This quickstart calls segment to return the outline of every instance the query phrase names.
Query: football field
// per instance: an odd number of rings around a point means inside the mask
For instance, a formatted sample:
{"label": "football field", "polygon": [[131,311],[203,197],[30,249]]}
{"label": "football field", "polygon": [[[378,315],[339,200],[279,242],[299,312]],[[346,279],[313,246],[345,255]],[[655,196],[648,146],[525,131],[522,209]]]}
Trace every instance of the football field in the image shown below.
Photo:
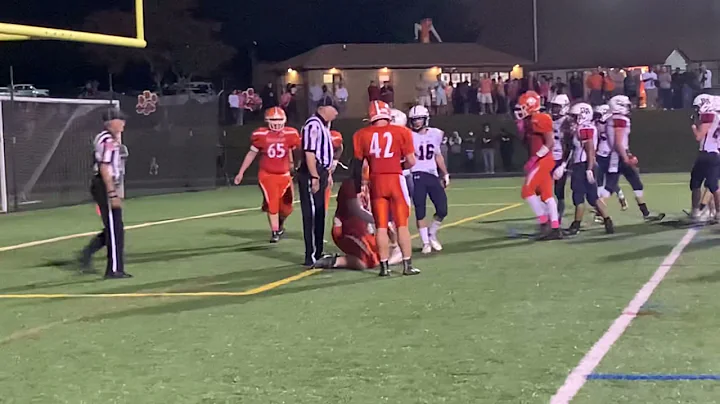
{"label": "football field", "polygon": [[[414,262],[424,273],[416,277],[378,278],[375,272],[304,271],[300,205],[287,224],[286,239],[271,246],[266,216],[257,209],[261,196],[256,186],[134,199],[125,204],[127,268],[133,279],[103,281],[104,251],[95,256],[96,274],[79,274],[75,256],[101,224],[91,205],[13,214],[0,219],[0,403],[207,403],[308,404],[527,403],[570,402],[592,404],[621,403],[720,403],[720,265],[717,260],[720,238],[713,226],[693,229],[673,224],[689,204],[688,175],[644,175],[649,209],[669,214],[662,224],[644,224],[627,183],[622,183],[631,208],[623,213],[614,199],[609,202],[618,233],[609,237],[587,214],[582,233],[571,239],[536,243],[523,236],[536,228],[530,209],[520,202],[520,179],[454,180],[448,190],[450,213],[439,235],[445,250],[429,256],[415,255]],[[564,226],[571,221],[572,206],[567,207]],[[327,252],[337,251],[330,241]]]}

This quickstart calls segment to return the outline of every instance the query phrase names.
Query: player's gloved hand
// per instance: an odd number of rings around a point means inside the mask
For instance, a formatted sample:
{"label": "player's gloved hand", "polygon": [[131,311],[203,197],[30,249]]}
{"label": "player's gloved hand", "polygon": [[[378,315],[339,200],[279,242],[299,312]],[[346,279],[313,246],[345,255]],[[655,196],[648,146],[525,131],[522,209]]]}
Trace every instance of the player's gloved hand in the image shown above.
{"label": "player's gloved hand", "polygon": [[450,178],[449,174],[445,174],[443,177],[443,185],[446,189],[448,187],[450,182]]}
{"label": "player's gloved hand", "polygon": [[375,233],[375,228],[373,224],[372,223],[368,223],[367,226],[367,230],[370,235],[374,235]]}
{"label": "player's gloved hand", "polygon": [[553,173],[553,179],[555,180],[559,180],[562,178],[566,171],[567,165],[564,161],[561,165],[556,168]]}
{"label": "player's gloved hand", "polygon": [[631,166],[634,167],[635,167],[638,165],[639,161],[637,157],[630,153],[628,153],[626,163]]}
{"label": "player's gloved hand", "polygon": [[533,169],[537,164],[539,160],[539,156],[533,155],[524,166],[524,169],[525,173],[528,173],[533,170]]}
{"label": "player's gloved hand", "polygon": [[595,184],[595,179],[593,170],[586,170],[586,177],[587,181],[591,184]]}

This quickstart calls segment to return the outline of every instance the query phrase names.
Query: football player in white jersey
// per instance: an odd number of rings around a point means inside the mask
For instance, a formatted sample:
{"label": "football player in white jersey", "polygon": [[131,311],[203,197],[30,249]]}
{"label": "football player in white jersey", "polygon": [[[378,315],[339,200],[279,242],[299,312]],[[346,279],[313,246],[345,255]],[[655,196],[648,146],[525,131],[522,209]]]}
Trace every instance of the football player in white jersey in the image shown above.
{"label": "football player in white jersey", "polygon": [[554,193],[557,199],[559,220],[562,221],[565,209],[565,189],[567,180],[567,176],[565,172],[571,149],[568,145],[571,134],[570,122],[567,118],[570,102],[568,96],[564,94],[557,94],[549,101],[549,110],[553,123],[553,133],[554,141],[552,151],[555,167],[553,174],[554,182]]}
{"label": "football player in white jersey", "polygon": [[[599,198],[604,201],[613,194],[617,195],[622,210],[624,211],[628,209],[627,201],[617,179],[613,178],[619,176],[617,162],[611,166],[611,159],[612,149],[607,136],[607,125],[608,121],[612,116],[609,105],[604,104],[594,107],[594,113],[593,120],[597,129],[598,137],[598,144],[596,150],[596,157],[598,168],[597,172],[598,194]],[[611,177],[610,183],[617,186],[611,189],[607,189],[606,184],[607,177]],[[595,222],[602,223],[602,217],[596,214]]]}
{"label": "football player in white jersey", "polygon": [[[611,158],[611,165],[618,164],[618,172],[626,179],[633,189],[637,204],[643,216],[646,221],[657,221],[662,220],[665,216],[664,212],[656,215],[651,214],[644,200],[643,186],[637,166],[639,160],[630,152],[629,143],[629,138],[631,130],[631,121],[630,116],[632,104],[627,96],[623,95],[616,95],[610,99],[608,103],[612,116],[609,120],[607,127],[607,136],[612,149]],[[613,178],[608,178],[605,185],[606,189],[611,189],[618,186],[612,182]]]}
{"label": "football player in white jersey", "polygon": [[[448,210],[447,198],[445,188],[449,183],[449,176],[441,150],[444,133],[441,129],[429,127],[430,114],[426,106],[418,105],[411,108],[408,114],[410,128],[412,132],[416,158],[416,164],[411,168],[414,190],[412,194],[419,233],[423,243],[422,254],[430,254],[433,250],[441,252],[442,246],[436,236],[443,220],[447,216]],[[426,203],[428,196],[432,202],[435,208],[434,220],[429,227],[426,218]]]}
{"label": "football player in white jersey", "polygon": [[598,197],[598,189],[595,177],[596,158],[596,145],[598,140],[597,129],[593,122],[593,110],[590,104],[584,103],[577,103],[571,107],[569,113],[575,124],[575,128],[572,140],[573,145],[571,179],[572,198],[575,208],[575,218],[565,234],[573,236],[579,233],[584,211],[584,205],[586,200],[603,219],[606,233],[611,234],[615,232],[612,220],[608,215],[606,206]]}
{"label": "football player in white jersey", "polygon": [[720,174],[720,159],[719,155],[720,141],[720,114],[718,114],[718,98],[707,94],[700,94],[695,98],[693,103],[696,113],[697,122],[691,126],[695,138],[699,145],[699,153],[693,166],[691,173],[690,183],[692,207],[691,216],[694,221],[718,221],[717,212],[710,218],[703,206],[701,191],[703,183],[708,190],[715,207],[720,206],[719,178]]}

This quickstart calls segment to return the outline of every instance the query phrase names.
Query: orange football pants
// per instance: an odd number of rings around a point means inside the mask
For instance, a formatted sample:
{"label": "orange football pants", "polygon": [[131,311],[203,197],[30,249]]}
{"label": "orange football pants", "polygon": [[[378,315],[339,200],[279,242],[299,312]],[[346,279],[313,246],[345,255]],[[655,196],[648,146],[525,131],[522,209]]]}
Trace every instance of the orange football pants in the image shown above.
{"label": "orange football pants", "polygon": [[261,171],[258,175],[259,185],[263,193],[264,198],[263,203],[262,210],[270,214],[278,214],[283,217],[287,217],[293,212],[293,193],[292,178],[289,174],[274,174]]}
{"label": "orange football pants", "polygon": [[534,168],[526,175],[521,194],[523,199],[527,198],[533,195],[539,195],[542,201],[545,201],[553,197],[553,181],[552,174],[555,164],[554,160],[548,155],[540,159]]}

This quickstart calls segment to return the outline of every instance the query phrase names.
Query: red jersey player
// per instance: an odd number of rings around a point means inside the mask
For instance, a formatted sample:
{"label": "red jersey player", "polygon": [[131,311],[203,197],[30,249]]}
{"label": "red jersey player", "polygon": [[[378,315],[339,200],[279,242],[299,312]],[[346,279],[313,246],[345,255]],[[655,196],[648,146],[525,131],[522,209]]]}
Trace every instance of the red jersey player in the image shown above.
{"label": "red jersey player", "polygon": [[270,243],[277,243],[284,232],[284,223],[287,217],[292,213],[293,193],[292,178],[290,172],[290,168],[292,164],[292,150],[300,146],[300,136],[296,129],[285,126],[287,119],[285,111],[278,107],[271,107],[265,113],[265,120],[268,126],[259,128],[252,133],[250,150],[247,154],[234,181],[235,184],[241,184],[244,174],[258,154],[260,154],[258,181],[264,197],[262,209],[267,213],[272,233]]}
{"label": "red jersey player", "polygon": [[341,133],[335,130],[331,130],[331,138],[334,150],[334,159],[333,163],[331,167],[330,174],[328,181],[328,186],[326,187],[325,204],[326,210],[328,209],[331,196],[332,189],[333,183],[332,175],[334,172],[343,150],[343,138]]}
{"label": "red jersey player", "polygon": [[522,128],[525,133],[525,138],[529,148],[530,156],[524,167],[526,175],[521,195],[530,205],[536,216],[541,228],[539,239],[547,240],[563,238],[559,226],[557,203],[553,196],[553,183],[552,172],[554,168],[554,162],[551,151],[554,143],[552,118],[547,113],[540,113],[540,96],[533,91],[528,91],[520,97],[515,113],[518,120],[518,128]]}
{"label": "red jersey player", "polygon": [[421,272],[412,266],[411,257],[411,241],[408,225],[410,209],[410,198],[405,180],[402,174],[404,158],[406,168],[412,167],[415,163],[414,145],[411,131],[406,127],[391,125],[391,108],[383,101],[371,101],[369,108],[369,121],[370,125],[357,131],[353,136],[354,154],[356,161],[368,161],[370,173],[370,193],[372,210],[376,226],[376,237],[380,258],[380,276],[390,276],[389,265],[390,243],[388,232],[389,218],[391,214],[398,233],[399,244],[403,255],[403,275],[417,275]]}
{"label": "red jersey player", "polygon": [[[356,180],[352,178],[345,180],[340,187],[337,197],[337,205],[332,232],[333,240],[337,247],[346,255],[342,256],[337,255],[324,257],[317,261],[314,267],[319,268],[332,269],[343,268],[360,270],[376,268],[380,261],[376,240],[373,234],[373,229],[374,218],[369,210],[369,191],[367,187],[369,180],[369,169],[365,166],[363,172],[363,186],[360,193],[356,192]],[[389,259],[389,264],[394,265],[402,262],[402,255],[398,248]]]}

